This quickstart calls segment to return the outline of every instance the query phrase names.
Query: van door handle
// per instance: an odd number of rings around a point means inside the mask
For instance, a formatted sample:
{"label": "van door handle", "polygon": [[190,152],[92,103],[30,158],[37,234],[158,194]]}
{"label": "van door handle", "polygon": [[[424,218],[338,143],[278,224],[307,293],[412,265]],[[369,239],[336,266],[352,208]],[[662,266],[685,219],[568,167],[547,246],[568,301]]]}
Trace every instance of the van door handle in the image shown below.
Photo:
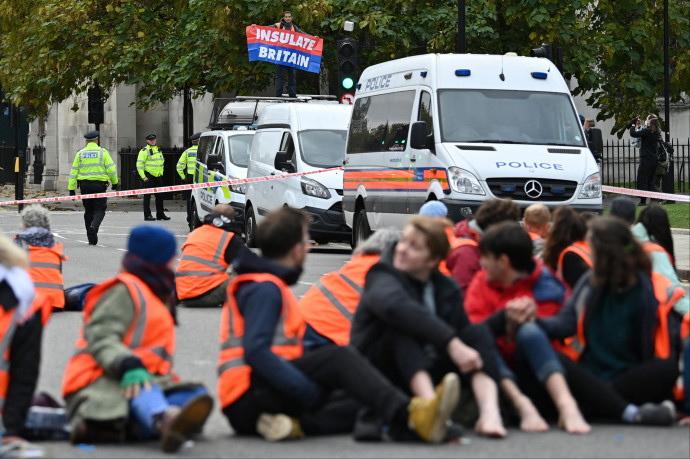
{"label": "van door handle", "polygon": [[273,176],[275,175],[275,170],[273,173],[272,171],[270,175]]}
{"label": "van door handle", "polygon": [[410,159],[411,162],[416,162],[416,158],[415,156],[411,156]]}

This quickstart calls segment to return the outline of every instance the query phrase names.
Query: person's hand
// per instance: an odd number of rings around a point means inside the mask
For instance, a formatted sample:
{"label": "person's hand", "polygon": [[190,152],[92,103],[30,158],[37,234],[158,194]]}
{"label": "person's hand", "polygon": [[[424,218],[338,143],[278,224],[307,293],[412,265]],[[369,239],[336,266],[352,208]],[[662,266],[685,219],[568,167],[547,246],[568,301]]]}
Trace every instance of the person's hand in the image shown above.
{"label": "person's hand", "polygon": [[526,322],[536,320],[536,311],[537,307],[533,298],[527,297],[519,297],[511,300],[506,303],[506,318],[509,323],[520,325]]}
{"label": "person's hand", "polygon": [[634,117],[631,122],[630,124],[633,126],[637,126],[640,122],[640,121],[639,117]]}
{"label": "person's hand", "polygon": [[144,177],[143,180],[144,182],[148,182],[149,179],[146,177]]}
{"label": "person's hand", "polygon": [[75,190],[69,190],[69,196],[74,196],[76,195]]}
{"label": "person's hand", "polygon": [[450,358],[463,374],[479,370],[483,367],[483,363],[481,357],[477,351],[463,343],[458,337],[453,337],[447,346],[447,351]]}
{"label": "person's hand", "polygon": [[113,191],[117,191],[118,185],[119,184],[112,184],[111,188]]}
{"label": "person's hand", "polygon": [[123,393],[126,399],[130,400],[138,397],[142,388],[147,391],[151,390],[151,385],[150,381],[153,380],[153,376],[144,368],[134,368],[126,371],[124,374],[121,381],[121,386],[123,389]]}

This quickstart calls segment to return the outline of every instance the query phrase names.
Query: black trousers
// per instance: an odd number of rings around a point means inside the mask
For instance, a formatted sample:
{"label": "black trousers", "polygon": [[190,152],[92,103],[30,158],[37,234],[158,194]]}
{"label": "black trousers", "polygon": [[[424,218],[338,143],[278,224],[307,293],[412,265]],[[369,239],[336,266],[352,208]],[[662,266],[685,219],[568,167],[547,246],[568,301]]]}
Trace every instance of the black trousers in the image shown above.
{"label": "black trousers", "polygon": [[[565,375],[568,385],[584,416],[620,421],[626,406],[631,403],[637,405],[649,402],[657,403],[672,397],[672,390],[679,373],[677,362],[672,359],[661,360],[656,359],[641,363],[623,372],[608,382],[601,380],[578,363],[561,353],[557,354],[565,370]],[[520,387],[535,404],[543,415],[552,418],[557,418],[557,411],[543,385],[538,382],[533,372],[517,367],[516,374]]]}
{"label": "black trousers", "polygon": [[[148,173],[144,173],[148,179],[148,182],[143,182],[143,188],[153,188],[165,186],[164,185],[162,176],[157,177],[153,176]],[[164,215],[164,208],[163,199],[161,193],[154,193],[155,199],[156,213],[156,217],[160,217]],[[145,216],[151,216],[150,204],[151,198],[151,194],[145,194],[143,197],[144,212]]]}
{"label": "black trousers", "polygon": [[[84,217],[85,228],[88,229],[91,225],[95,228],[97,233],[104,218],[107,205],[107,198],[93,198],[91,199],[82,199],[83,205],[85,210]],[[82,195],[88,194],[101,193],[106,192],[108,182],[92,180],[83,180],[79,182],[79,187]]]}
{"label": "black trousers", "polygon": [[284,79],[286,72],[288,77],[288,85],[287,85],[289,97],[296,97],[296,75],[297,69],[293,67],[276,64],[275,93],[276,97],[281,97],[283,92],[284,84]]}
{"label": "black trousers", "polygon": [[[637,189],[649,191],[659,191],[657,184],[657,178],[655,174],[657,166],[657,162],[645,157],[642,157],[637,172]],[[646,198],[642,197],[641,202],[646,202]]]}
{"label": "black trousers", "polygon": [[330,346],[306,353],[301,357],[290,362],[311,379],[330,392],[330,396],[316,407],[311,409],[306,409],[265,380],[253,372],[251,378],[251,387],[236,401],[222,410],[232,427],[238,434],[247,435],[255,434],[257,420],[262,413],[281,413],[298,418],[303,431],[308,435],[347,433],[352,431],[357,413],[363,407],[368,407],[385,421],[401,428],[405,427],[409,398],[394,386],[363,357],[360,353],[350,346]]}
{"label": "black trousers", "polygon": [[[190,226],[190,230],[192,228],[191,225],[193,225],[192,214],[192,209],[191,200],[192,190],[183,190],[183,196],[186,202],[187,221]],[[192,176],[188,175],[187,176],[182,183],[187,184],[192,184],[193,180]]]}

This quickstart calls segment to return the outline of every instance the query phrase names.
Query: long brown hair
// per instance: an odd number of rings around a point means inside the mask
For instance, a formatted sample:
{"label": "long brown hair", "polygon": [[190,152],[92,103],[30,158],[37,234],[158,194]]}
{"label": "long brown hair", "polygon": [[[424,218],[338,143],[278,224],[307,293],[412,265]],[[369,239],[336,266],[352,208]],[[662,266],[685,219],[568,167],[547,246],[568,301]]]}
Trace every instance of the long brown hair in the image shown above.
{"label": "long brown hair", "polygon": [[653,134],[660,134],[660,124],[658,118],[654,117],[649,120],[649,126]]}
{"label": "long brown hair", "polygon": [[574,242],[584,239],[587,228],[583,217],[570,207],[566,206],[557,209],[553,214],[553,220],[546,242],[543,256],[543,260],[545,264],[555,270],[557,269],[558,260],[562,251]]}
{"label": "long brown hair", "polygon": [[607,288],[616,291],[624,291],[636,284],[638,270],[651,276],[651,260],[637,241],[628,227],[618,219],[607,217],[592,220],[589,227],[588,238],[592,252],[594,265],[592,281],[594,285]]}

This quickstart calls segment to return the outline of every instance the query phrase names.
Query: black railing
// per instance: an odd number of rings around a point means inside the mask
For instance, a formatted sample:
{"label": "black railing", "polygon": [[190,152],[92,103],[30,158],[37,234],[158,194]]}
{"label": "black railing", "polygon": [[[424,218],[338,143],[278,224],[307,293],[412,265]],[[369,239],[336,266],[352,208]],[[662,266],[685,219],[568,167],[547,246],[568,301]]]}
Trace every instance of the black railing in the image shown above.
{"label": "black railing", "polygon": [[[121,190],[128,190],[146,188],[136,170],[136,164],[137,158],[140,148],[136,148],[126,147],[119,150],[120,162],[119,168],[120,182]],[[175,147],[171,148],[161,148],[165,160],[164,167],[163,182],[165,186],[172,186],[182,184],[182,180],[176,170],[176,165],[184,149]],[[164,193],[164,199],[172,199],[171,193]]]}
{"label": "black railing", "polygon": [[[602,184],[610,186],[617,186],[627,188],[636,188],[637,169],[640,161],[639,149],[632,146],[629,138],[619,140],[607,140],[604,145],[601,167],[602,177]],[[671,139],[670,143],[674,149],[671,166],[668,172],[662,179],[662,190],[667,193],[679,192],[684,193],[690,191],[690,138],[683,143],[678,139]]]}

